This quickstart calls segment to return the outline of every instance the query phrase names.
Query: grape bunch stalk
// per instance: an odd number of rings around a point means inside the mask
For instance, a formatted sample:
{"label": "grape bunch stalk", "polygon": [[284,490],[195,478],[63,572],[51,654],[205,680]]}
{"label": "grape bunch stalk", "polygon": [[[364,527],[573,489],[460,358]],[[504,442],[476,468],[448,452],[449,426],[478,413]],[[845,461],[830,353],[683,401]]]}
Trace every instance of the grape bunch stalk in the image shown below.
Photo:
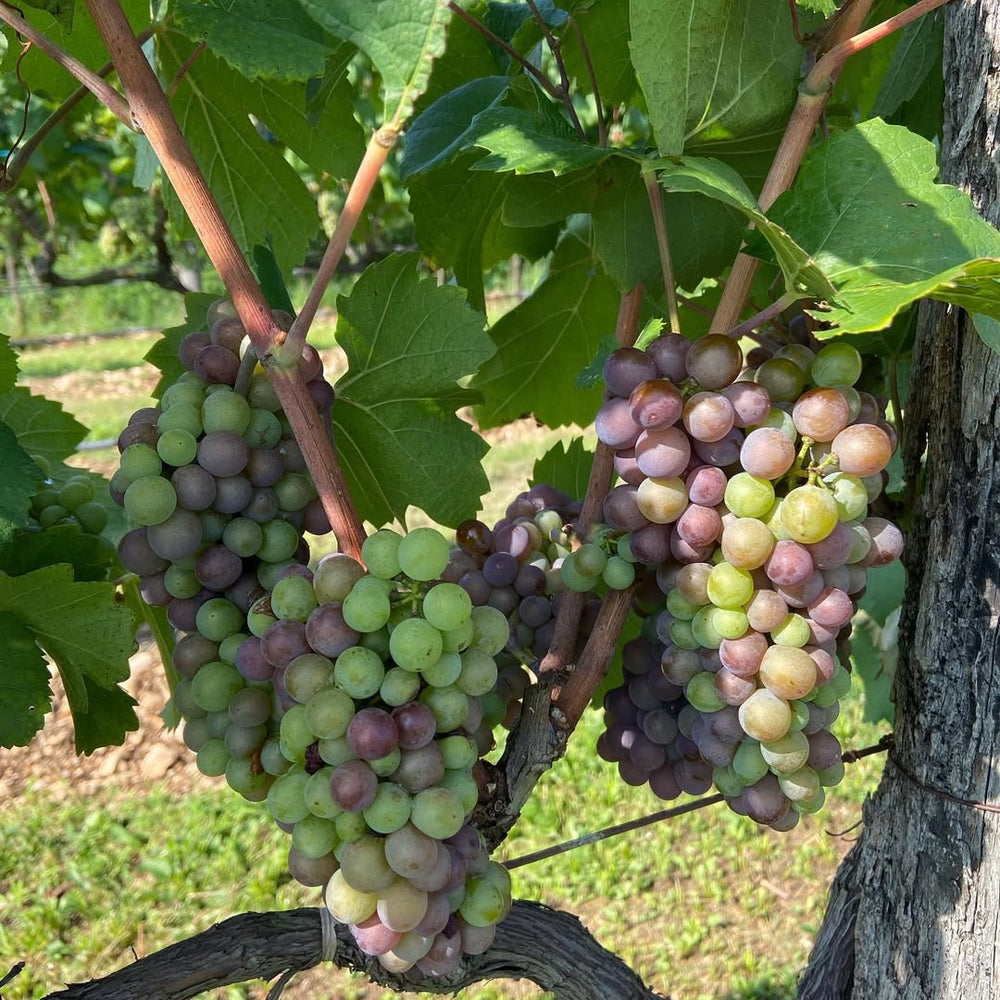
{"label": "grape bunch stalk", "polygon": [[[492,606],[475,607],[465,588],[442,579],[450,556],[450,544],[434,529],[418,529],[404,536],[383,528],[364,541],[361,563],[338,552],[325,557],[311,571],[303,531],[320,534],[330,529],[278,401],[244,345],[241,326],[220,304],[209,333],[189,334],[178,351],[187,370],[163,393],[159,407],[139,410],[119,437],[120,466],[111,483],[112,495],[137,525],[120,542],[121,563],[141,577],[141,593],[148,604],[163,605],[177,634],[171,662],[179,674],[171,702],[184,720],[183,737],[203,774],[222,777],[247,800],[264,802],[279,826],[290,835],[289,870],[303,884],[320,887],[333,918],[349,925],[360,948],[394,973],[417,965],[429,976],[455,971],[464,955],[485,951],[512,902],[507,869],[489,859],[484,842],[470,821],[479,799],[479,744],[493,741],[483,730],[483,698],[494,692],[499,673],[496,656],[509,644],[506,615]],[[334,398],[315,352],[305,351],[299,364],[322,417]]]}
{"label": "grape bunch stalk", "polygon": [[598,437],[615,450],[615,467],[622,482],[608,493],[603,512],[619,557],[653,568],[666,605],[653,620],[653,634],[629,644],[624,655],[624,683],[604,699],[607,725],[597,748],[629,784],[647,783],[663,798],[706,792],[713,782],[734,810],[777,829],[789,829],[824,803],[825,789],[842,778],[841,748],[829,728],[849,687],[850,624],[872,567],[885,565],[901,556],[903,534],[889,520],[871,515],[870,506],[881,495],[897,437],[874,397],[854,387],[862,373],[862,357],[846,342],[829,343],[818,351],[793,343],[747,368],[739,345],[729,337],[711,334],[693,343],[672,332],[654,339],[645,350],[624,347],[610,354],[603,370],[609,396],[596,417]]}

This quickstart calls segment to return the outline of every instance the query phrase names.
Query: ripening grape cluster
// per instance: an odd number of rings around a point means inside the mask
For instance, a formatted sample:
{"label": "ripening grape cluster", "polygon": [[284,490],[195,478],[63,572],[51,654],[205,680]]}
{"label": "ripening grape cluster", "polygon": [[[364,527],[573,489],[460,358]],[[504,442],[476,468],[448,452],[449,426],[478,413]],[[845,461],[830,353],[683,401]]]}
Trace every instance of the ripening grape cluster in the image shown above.
{"label": "ripening grape cluster", "polygon": [[[124,567],[142,577],[142,598],[150,605],[166,607],[171,626],[182,631],[228,635],[240,631],[251,602],[271,589],[286,567],[308,563],[308,550],[300,532],[328,533],[329,524],[279,402],[263,371],[251,369],[245,391],[234,388],[242,365],[239,353],[245,334],[239,320],[222,312],[226,304],[215,308],[210,333],[192,332],[180,344],[178,356],[187,370],[163,392],[159,406],[137,410],[119,437],[120,464],[111,481],[111,495],[137,527],[123,537],[118,551]],[[323,378],[321,358],[308,346],[299,362],[321,414],[329,411],[334,391]]]}
{"label": "ripening grape cluster", "polygon": [[654,622],[658,642],[637,639],[625,649],[623,686],[609,693],[605,702],[608,725],[598,748],[630,784],[648,783],[661,798],[706,791],[714,783],[735,810],[778,829],[790,829],[801,815],[821,808],[827,788],[843,775],[839,744],[828,730],[851,683],[846,664],[851,621],[871,568],[899,558],[903,539],[898,527],[868,511],[880,494],[897,439],[874,397],[854,387],[862,372],[862,357],[848,343],[831,343],[818,351],[793,343],[747,368],[739,344],[725,336],[709,335],[693,343],[674,333],[653,339],[645,351],[625,347],[611,353],[603,370],[609,396],[596,417],[598,437],[615,450],[615,467],[622,481],[607,496],[603,517],[617,534],[617,556],[654,568],[666,604]]}
{"label": "ripening grape cluster", "polygon": [[[458,584],[470,595],[473,605],[494,607],[506,616],[511,633],[506,649],[498,654],[500,669],[497,687],[484,697],[484,723],[479,734],[481,754],[493,747],[493,731],[498,723],[509,729],[517,720],[523,693],[531,678],[527,670],[547,653],[554,634],[555,619],[566,584],[564,577],[566,564],[573,556],[574,526],[582,504],[547,484],[538,483],[515,498],[492,528],[483,521],[473,519],[463,522],[456,531],[456,547],[441,578]],[[595,577],[578,588],[588,594],[577,637],[581,648],[592,628],[602,602],[594,590],[599,578]]]}

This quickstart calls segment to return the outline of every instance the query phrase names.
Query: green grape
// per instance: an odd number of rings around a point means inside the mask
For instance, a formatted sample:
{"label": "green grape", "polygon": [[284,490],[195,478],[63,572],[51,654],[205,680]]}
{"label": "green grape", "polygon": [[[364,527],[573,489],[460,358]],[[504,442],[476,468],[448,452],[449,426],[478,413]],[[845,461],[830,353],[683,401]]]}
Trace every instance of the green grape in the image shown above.
{"label": "green grape", "polygon": [[428,622],[419,618],[408,618],[397,625],[390,635],[390,653],[396,664],[404,669],[418,671],[435,663],[442,655],[443,644],[440,632]]}
{"label": "green grape", "polygon": [[741,472],[733,476],[727,484],[723,501],[732,513],[741,518],[759,518],[766,515],[774,502],[775,496],[773,484],[769,480]]}
{"label": "green grape", "polygon": [[741,610],[712,607],[710,611],[712,625],[716,632],[724,639],[738,639],[746,633],[749,626],[746,614]]}
{"label": "green grape", "polygon": [[260,801],[264,799],[274,780],[272,775],[256,771],[250,758],[230,758],[225,770],[226,781],[233,790],[253,801]]}
{"label": "green grape", "polygon": [[748,784],[735,771],[730,765],[724,768],[714,768],[713,773],[713,782],[718,791],[728,797],[738,796]]}
{"label": "green grape", "polygon": [[782,502],[780,520],[793,540],[805,544],[811,544],[822,540],[827,537],[837,524],[838,518],[837,504],[830,492],[818,486],[804,485],[791,490]]}
{"label": "green grape", "polygon": [[303,770],[293,770],[276,778],[267,793],[267,808],[274,819],[283,823],[298,823],[310,815],[305,796],[307,786],[310,776]]}
{"label": "green grape", "polygon": [[697,644],[694,648],[718,649],[722,643],[723,637],[714,624],[714,612],[717,610],[714,605],[707,605],[699,610],[692,619],[690,623],[690,631]]}
{"label": "green grape", "polygon": [[398,556],[398,551],[402,536],[398,533],[390,529],[383,528],[366,538],[362,546],[362,558],[371,575],[387,580],[394,577],[400,573],[400,566]]}
{"label": "green grape", "polygon": [[296,822],[292,832],[292,845],[299,853],[308,858],[318,858],[330,853],[339,843],[334,823],[329,819],[310,814]]}
{"label": "green grape", "polygon": [[431,625],[442,632],[449,632],[459,628],[471,620],[472,604],[471,597],[463,588],[453,583],[440,583],[430,589],[423,600],[421,610],[424,617]]}
{"label": "green grape", "polygon": [[132,482],[125,491],[123,501],[125,511],[130,520],[144,526],[157,525],[167,520],[177,507],[177,496],[170,482],[156,475],[150,475],[138,479]]}
{"label": "green grape", "polygon": [[617,590],[625,590],[635,582],[635,570],[632,562],[623,557],[621,553],[621,543],[619,542],[618,550],[619,554],[609,557],[603,572],[602,577],[605,583],[609,588]]}
{"label": "green grape", "polygon": [[279,739],[271,736],[263,745],[260,752],[261,766],[266,773],[275,776],[286,773],[292,767],[292,762],[282,754]]}
{"label": "green grape", "polygon": [[[249,636],[245,633],[241,632],[237,632],[225,638],[219,646],[218,653],[218,659],[224,662],[235,666],[238,649]],[[263,682],[254,681],[248,686],[254,686]]]}
{"label": "green grape", "polygon": [[279,509],[288,512],[302,510],[316,495],[316,490],[311,480],[305,473],[287,473],[273,488],[278,501]]}
{"label": "green grape", "polygon": [[586,543],[573,553],[573,561],[580,574],[593,577],[599,577],[603,572],[607,562],[607,556],[598,545],[591,543]]}
{"label": "green grape", "polygon": [[365,575],[363,567],[355,560],[341,553],[333,553],[322,558],[315,568],[313,583],[320,603],[343,602],[355,584]]}
{"label": "green grape", "polygon": [[715,675],[707,670],[694,675],[685,687],[685,695],[692,706],[700,712],[706,714],[718,711],[725,707],[726,703],[718,693],[715,687]]}
{"label": "green grape", "polygon": [[813,383],[820,387],[851,386],[860,378],[863,365],[861,356],[857,350],[848,343],[828,343],[817,354],[811,365],[810,372]]}
{"label": "green grape", "polygon": [[472,877],[466,881],[465,896],[459,908],[460,915],[466,922],[474,927],[488,927],[499,922],[505,914],[508,902],[501,888],[481,878]]}
{"label": "green grape", "polygon": [[368,832],[367,824],[362,813],[341,812],[334,820],[338,837],[342,845],[355,842],[365,836]]}
{"label": "green grape", "polygon": [[173,598],[186,599],[194,597],[201,589],[201,584],[193,570],[181,568],[175,564],[168,567],[164,575],[164,588]]}
{"label": "green grape", "polygon": [[210,640],[216,642],[221,642],[230,635],[240,631],[244,619],[243,612],[233,603],[223,598],[212,598],[199,608],[196,615],[196,623],[197,631]]}
{"label": "green grape", "polygon": [[259,638],[278,620],[271,612],[269,593],[254,601],[247,613],[246,624],[251,634]]}
{"label": "green grape", "polygon": [[218,777],[224,775],[230,760],[230,755],[223,740],[216,738],[206,740],[198,750],[196,760],[196,766],[201,773],[210,777]]}
{"label": "green grape", "polygon": [[252,449],[270,449],[277,446],[281,438],[282,429],[279,421],[275,415],[268,410],[260,408],[252,408],[250,412],[250,419],[247,427],[243,434],[243,438]]}
{"label": "green grape", "polygon": [[499,609],[487,605],[472,608],[471,618],[474,629],[473,645],[489,655],[495,656],[505,648],[510,634],[509,624],[505,615]]}
{"label": "green grape", "polygon": [[53,504],[43,509],[39,514],[37,518],[41,529],[49,529],[62,522],[69,516],[69,511],[61,505],[57,504]]}
{"label": "green grape", "polygon": [[435,717],[436,728],[439,733],[447,733],[458,729],[466,719],[468,712],[468,696],[455,685],[443,687],[428,687],[421,692],[418,700],[427,706]]}
{"label": "green grape", "polygon": [[435,740],[436,744],[441,751],[445,766],[447,770],[469,769],[475,764],[479,756],[476,744],[470,737],[460,734],[455,734]]}
{"label": "green grape", "polygon": [[813,799],[821,790],[819,778],[815,770],[809,766],[804,766],[799,769],[790,773],[778,773],[778,782],[782,792],[793,802],[801,802]]}
{"label": "green grape", "polygon": [[220,661],[215,661],[203,665],[192,680],[191,689],[192,696],[197,705],[205,712],[225,712],[234,694],[245,686],[245,680],[233,667]]}
{"label": "green grape", "polygon": [[262,561],[275,563],[279,563],[291,558],[298,547],[300,539],[297,529],[291,524],[279,518],[263,523],[261,527],[263,537],[257,555]]}
{"label": "green grape", "polygon": [[308,653],[294,658],[285,670],[284,683],[289,695],[303,706],[318,692],[332,683],[334,671],[333,662],[320,654]]}
{"label": "green grape", "polygon": [[801,647],[811,643],[811,633],[809,623],[801,614],[790,613],[778,627],[770,631],[770,635],[774,643],[778,645]]}
{"label": "green grape", "polygon": [[757,429],[763,427],[770,427],[778,429],[793,442],[797,439],[797,433],[791,413],[788,412],[778,407],[773,407],[766,418],[761,423],[754,425],[752,429]]}
{"label": "green grape", "polygon": [[166,388],[161,397],[160,404],[163,411],[178,405],[201,406],[204,396],[205,385],[201,381],[188,380],[184,381],[178,381]]}
{"label": "green grape", "polygon": [[785,735],[772,741],[761,741],[761,754],[771,770],[778,775],[789,774],[797,771],[805,765],[809,754],[809,745],[807,737],[802,732],[789,732]]}
{"label": "green grape", "polygon": [[580,571],[574,556],[570,554],[563,559],[560,570],[561,579],[568,589],[579,593],[585,593],[594,589],[600,577],[585,574]]}
{"label": "green grape", "polygon": [[121,454],[119,463],[122,473],[133,483],[141,478],[160,475],[162,468],[162,462],[156,450],[148,444],[136,443],[127,447]]}
{"label": "green grape", "polygon": [[376,653],[385,663],[389,658],[389,634],[388,627],[384,627],[373,632],[362,633],[359,644]]}
{"label": "green grape", "polygon": [[674,619],[669,626],[669,633],[671,641],[677,646],[682,649],[696,649],[700,646],[697,639],[694,635],[691,622]]}
{"label": "green grape", "polygon": [[[344,735],[349,724],[355,713],[355,705],[350,694],[335,687],[326,687],[315,692],[304,705],[309,728],[314,735],[322,740],[336,739]],[[336,683],[339,659],[334,669],[334,679]]]}
{"label": "green grape", "polygon": [[248,558],[257,554],[263,542],[263,532],[261,527],[257,522],[245,517],[236,517],[227,524],[223,532],[222,541],[227,548],[243,558]]}
{"label": "green grape", "polygon": [[282,754],[293,763],[301,763],[304,758],[305,751],[314,741],[314,735],[310,729],[304,705],[299,704],[292,707],[281,717],[279,732],[279,741]]}
{"label": "green grape", "polygon": [[333,801],[330,791],[330,778],[333,772],[333,768],[328,766],[322,768],[309,776],[303,791],[303,798],[311,814],[329,820],[335,819],[343,810]]}
{"label": "green grape", "polygon": [[401,760],[401,750],[396,746],[390,753],[383,757],[367,761],[368,765],[377,777],[384,778],[393,774],[399,767]]}
{"label": "green grape", "polygon": [[374,585],[373,577],[364,577],[355,584],[343,601],[342,611],[346,624],[351,628],[360,632],[374,632],[384,627],[389,620],[391,609],[388,597],[382,588]]}
{"label": "green grape", "polygon": [[366,822],[373,831],[380,834],[388,834],[403,827],[410,820],[411,800],[409,793],[401,786],[389,781],[381,781],[378,786],[375,797],[370,806],[363,811]]}
{"label": "green grape", "polygon": [[107,509],[101,503],[94,501],[89,501],[81,504],[73,510],[73,516],[81,525],[84,531],[93,535],[98,535],[106,528],[109,520]]}
{"label": "green grape", "polygon": [[477,696],[485,693],[495,687],[497,679],[497,667],[494,658],[478,649],[472,648],[460,654],[462,668],[459,676],[455,682],[456,686],[470,696]]}
{"label": "green grape", "polygon": [[470,815],[478,803],[479,795],[479,788],[469,769],[447,769],[438,786],[452,792],[459,801],[466,815]]}
{"label": "green grape", "polygon": [[398,550],[398,558],[402,572],[413,580],[426,581],[437,579],[447,566],[449,555],[449,544],[441,534],[432,528],[418,528],[405,535],[400,542]]}
{"label": "green grape", "polygon": [[71,512],[75,512],[81,505],[93,502],[95,498],[95,492],[93,482],[89,479],[78,477],[71,477],[58,492],[58,503]]}
{"label": "green grape", "polygon": [[790,706],[792,713],[792,719],[789,729],[790,732],[800,732],[810,720],[810,716],[808,702],[800,699],[790,702]]}
{"label": "green grape", "polygon": [[843,779],[845,771],[845,766],[843,761],[839,761],[827,768],[815,769],[821,785],[821,786],[830,787],[839,784]]}
{"label": "green grape", "polygon": [[734,567],[725,562],[721,562],[712,568],[707,581],[707,593],[713,604],[721,608],[740,609],[752,598],[754,587],[753,577],[747,570]]}
{"label": "green grape", "polygon": [[178,403],[161,413],[157,420],[157,428],[161,433],[174,429],[180,429],[185,430],[197,438],[203,431],[201,420],[201,407],[185,403]]}
{"label": "green grape", "polygon": [[244,397],[227,386],[222,386],[217,390],[206,394],[202,406],[202,423],[205,433],[217,431],[230,431],[240,435],[244,434],[249,426],[251,415],[251,406]]}
{"label": "green grape", "polygon": [[357,756],[350,747],[345,737],[339,737],[332,739],[319,739],[318,750],[321,759],[333,768],[349,760],[357,759]]}
{"label": "green grape", "polygon": [[439,786],[420,791],[412,799],[411,821],[416,828],[428,836],[440,840],[444,840],[458,833],[465,821],[465,811],[459,798],[448,789]]}
{"label": "green grape", "polygon": [[361,646],[354,646],[345,650],[337,657],[334,667],[334,684],[353,699],[358,701],[366,699],[378,692],[385,677],[385,667],[381,658],[373,651]]}
{"label": "green grape", "polygon": [[791,720],[791,710],[787,702],[779,698],[764,687],[754,692],[739,707],[739,721],[744,731],[754,739],[762,742],[776,740],[787,734]]}
{"label": "green grape", "polygon": [[271,596],[272,611],[281,619],[304,622],[318,605],[314,589],[311,581],[301,576],[292,575],[276,581]]}
{"label": "green grape", "polygon": [[[386,672],[379,690],[379,696],[383,702],[392,707],[397,707],[415,699],[419,692],[421,686],[420,675],[411,672],[398,667],[392,667]],[[453,683],[457,677],[457,673],[447,683]]]}
{"label": "green grape", "polygon": [[869,502],[868,493],[861,479],[854,475],[842,472],[836,472],[824,477],[823,481],[829,488],[837,506],[838,517],[843,521],[848,522],[858,520],[866,515]]}
{"label": "green grape", "polygon": [[689,600],[675,587],[667,594],[666,609],[674,618],[687,621],[691,621],[698,612],[702,609],[702,605]]}
{"label": "green grape", "polygon": [[788,358],[773,358],[766,361],[758,367],[754,380],[767,389],[773,402],[792,402],[799,397],[805,384],[806,373],[795,362]]}
{"label": "green grape", "polygon": [[436,687],[445,687],[454,684],[460,675],[462,668],[462,656],[454,651],[449,653],[442,653],[441,657],[434,663],[420,671],[420,675],[429,686]]}
{"label": "green grape", "polygon": [[475,628],[471,616],[457,628],[442,632],[443,649],[444,653],[453,652],[459,652],[469,647],[474,640]]}
{"label": "green grape", "polygon": [[731,765],[732,769],[747,785],[756,783],[768,773],[769,767],[761,752],[760,744],[757,740],[747,739],[741,742],[737,750]]}
{"label": "green grape", "polygon": [[160,434],[156,446],[157,453],[162,462],[171,466],[180,467],[194,462],[197,454],[197,439],[188,431],[181,428],[173,428]]}

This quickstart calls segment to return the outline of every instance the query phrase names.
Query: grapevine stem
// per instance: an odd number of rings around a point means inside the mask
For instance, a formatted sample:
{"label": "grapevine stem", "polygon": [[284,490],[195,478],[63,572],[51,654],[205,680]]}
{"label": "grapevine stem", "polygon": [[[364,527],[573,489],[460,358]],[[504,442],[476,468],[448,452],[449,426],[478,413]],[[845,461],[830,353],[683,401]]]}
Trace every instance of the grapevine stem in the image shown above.
{"label": "grapevine stem", "polygon": [[[87,86],[80,86],[51,113],[27,140],[23,145],[19,145],[0,178],[0,191],[8,190],[14,187],[37,148],[52,131],[91,91]],[[150,26],[136,37],[141,46],[156,32],[156,26]],[[96,74],[103,79],[110,74],[114,68],[112,63],[108,61]]]}
{"label": "grapevine stem", "polygon": [[643,177],[651,207],[665,293],[671,332],[680,333],[681,329],[676,285],[673,270],[661,188],[653,171],[643,171]]}
{"label": "grapevine stem", "polygon": [[137,122],[141,126],[187,212],[209,256],[231,296],[238,313],[269,376],[300,445],[342,552],[358,558],[365,533],[346,485],[332,442],[296,366],[280,370],[270,355],[281,333],[242,253],[178,125],[162,88],[142,51],[117,0],[86,0],[87,7],[111,56]]}
{"label": "grapevine stem", "polygon": [[798,297],[793,293],[787,293],[779,299],[742,323],[728,331],[727,335],[735,339],[748,335],[758,327],[773,319],[797,301]]}
{"label": "grapevine stem", "polygon": [[[797,101],[759,196],[759,206],[765,212],[771,207],[778,196],[790,187],[825,107],[828,98],[840,69],[839,64],[829,78],[830,86],[821,93],[812,92],[801,86]],[[758,260],[740,252],[735,260],[710,328],[711,333],[722,333],[737,324],[758,266]],[[847,9],[843,8],[825,44],[832,48],[859,30],[872,5],[873,0],[859,0]]]}
{"label": "grapevine stem", "polygon": [[555,60],[559,71],[561,84],[559,88],[560,98],[581,138],[585,138],[585,133],[572,102],[569,78],[561,52],[561,43],[551,32],[534,0],[527,0],[528,5]]}
{"label": "grapevine stem", "polygon": [[451,11],[463,19],[495,45],[499,47],[531,74],[546,93],[556,101],[562,103],[563,96],[559,89],[546,75],[506,42],[466,11],[457,2],[449,2],[448,6]]}
{"label": "grapevine stem", "polygon": [[587,71],[593,96],[595,101],[599,142],[600,146],[608,146],[608,130],[597,78],[584,34],[576,18],[572,17],[571,22],[578,41]]}
{"label": "grapevine stem", "polygon": [[386,127],[376,131],[369,142],[351,185],[306,301],[284,339],[282,349],[283,359],[290,364],[300,355],[311,325],[320,306],[324,293],[337,269],[366,203],[388,156],[398,139],[399,131]]}

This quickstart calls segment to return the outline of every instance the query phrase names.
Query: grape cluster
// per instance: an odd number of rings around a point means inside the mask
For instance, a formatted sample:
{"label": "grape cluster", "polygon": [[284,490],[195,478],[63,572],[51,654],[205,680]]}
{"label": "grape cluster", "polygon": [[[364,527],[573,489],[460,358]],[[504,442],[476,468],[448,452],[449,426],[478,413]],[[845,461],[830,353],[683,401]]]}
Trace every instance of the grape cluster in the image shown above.
{"label": "grape cluster", "polygon": [[55,483],[48,474],[48,463],[40,456],[33,456],[33,460],[47,475],[42,486],[30,501],[30,519],[29,530],[45,530],[58,526],[68,526],[85,534],[100,536],[108,524],[108,514],[104,505],[97,501],[93,479],[87,475],[73,475],[60,485]]}
{"label": "grape cluster", "polygon": [[[531,681],[527,670],[548,652],[554,634],[555,618],[567,584],[565,578],[567,561],[572,560],[575,526],[582,504],[549,485],[538,483],[516,497],[492,528],[481,520],[466,520],[456,530],[456,546],[441,578],[458,584],[468,593],[474,605],[494,607],[506,616],[511,633],[505,650],[498,654],[499,674],[497,687],[483,697],[484,723],[478,735],[481,754],[493,747],[493,731],[499,723],[509,730],[516,722],[525,688]],[[601,602],[594,588],[599,583],[596,576],[577,589],[588,593],[578,637],[581,647],[593,627]]]}
{"label": "grape cluster", "polygon": [[[264,373],[254,369],[252,354],[242,362],[250,377],[237,389],[245,331],[237,319],[224,313],[225,302],[212,310],[211,333],[192,332],[180,343],[179,357],[187,370],[163,392],[159,406],[136,410],[118,439],[120,463],[111,480],[111,495],[137,527],[124,535],[118,547],[123,566],[141,577],[142,598],[150,605],[166,606],[170,624],[185,632],[197,631],[212,642],[240,630],[251,603],[270,589],[287,567],[308,563],[308,548],[300,532],[328,533],[329,524],[279,402]],[[323,378],[319,355],[308,344],[299,363],[321,416],[328,415],[334,392]]]}
{"label": "grape cluster", "polygon": [[508,641],[505,615],[493,607],[475,607],[464,589],[439,579],[450,555],[447,541],[434,529],[418,529],[403,537],[384,528],[366,539],[361,553],[368,568],[340,553],[322,558],[313,573],[303,566],[278,580],[269,594],[254,603],[246,618],[251,635],[241,638],[230,663],[220,646],[217,659],[201,663],[178,687],[173,698],[186,718],[185,739],[198,753],[198,767],[208,775],[222,775],[247,798],[264,801],[278,824],[291,835],[289,870],[303,884],[323,886],[325,902],[335,919],[350,925],[360,948],[395,973],[417,964],[427,975],[453,972],[463,955],[484,951],[511,903],[509,878],[504,867],[492,861],[470,819],[480,793],[474,770],[479,758],[475,735],[482,722],[481,697],[495,688],[498,670],[495,658]]}
{"label": "grape cluster", "polygon": [[603,517],[617,533],[617,555],[654,568],[666,604],[655,620],[656,643],[641,639],[626,650],[623,686],[609,693],[604,704],[609,725],[598,748],[630,784],[648,782],[661,797],[706,791],[713,781],[735,810],[780,830],[823,804],[825,788],[841,778],[840,746],[828,730],[850,685],[847,661],[851,620],[866,585],[868,567],[885,565],[901,555],[902,534],[890,521],[869,515],[869,508],[882,492],[886,467],[896,447],[895,434],[873,396],[854,387],[862,372],[862,358],[851,345],[835,342],[817,351],[792,343],[748,369],[737,342],[714,334],[693,343],[673,333],[653,340],[645,351],[625,347],[611,353],[603,370],[609,394],[596,419],[598,438],[615,449],[615,467],[623,482],[609,492]]}

